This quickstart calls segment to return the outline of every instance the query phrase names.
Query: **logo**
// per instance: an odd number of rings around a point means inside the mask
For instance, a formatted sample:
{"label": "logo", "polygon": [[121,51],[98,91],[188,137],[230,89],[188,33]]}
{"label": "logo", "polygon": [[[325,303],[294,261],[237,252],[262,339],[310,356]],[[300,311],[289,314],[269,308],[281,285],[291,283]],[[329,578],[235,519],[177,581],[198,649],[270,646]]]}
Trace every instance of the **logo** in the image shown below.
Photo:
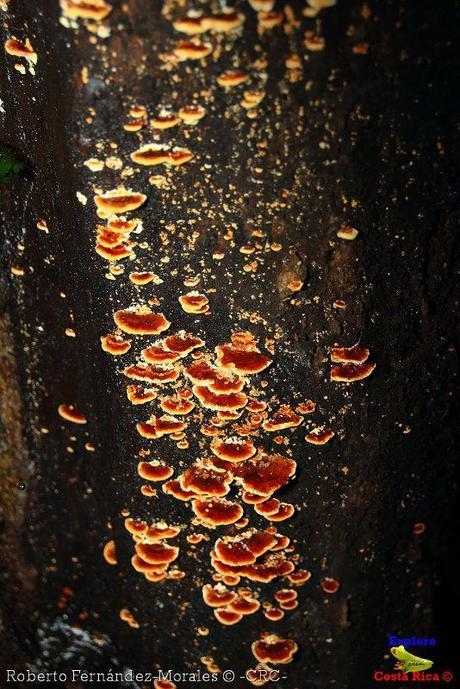
{"label": "logo", "polygon": [[400,646],[390,648],[390,651],[397,661],[395,668],[396,670],[400,670],[404,673],[410,673],[421,672],[430,669],[433,665],[433,661],[419,657],[407,651],[403,645],[398,645]]}
{"label": "logo", "polygon": [[451,683],[455,677],[449,669],[442,672],[429,672],[434,664],[432,660],[417,656],[407,651],[404,645],[401,644],[390,648],[391,655],[397,660],[393,671],[380,670],[376,670],[373,675],[373,679],[378,682],[391,683],[397,683],[401,686],[410,685],[414,682],[426,682],[430,685],[433,683]]}

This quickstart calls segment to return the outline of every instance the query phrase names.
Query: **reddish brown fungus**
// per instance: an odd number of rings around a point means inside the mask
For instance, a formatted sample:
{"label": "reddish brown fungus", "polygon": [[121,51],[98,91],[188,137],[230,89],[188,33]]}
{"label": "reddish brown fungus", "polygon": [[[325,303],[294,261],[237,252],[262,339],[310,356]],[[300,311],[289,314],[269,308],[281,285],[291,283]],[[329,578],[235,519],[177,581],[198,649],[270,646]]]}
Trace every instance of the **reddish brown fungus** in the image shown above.
{"label": "reddish brown fungus", "polygon": [[187,294],[179,296],[179,301],[183,309],[187,313],[195,314],[199,314],[206,313],[209,309],[209,304],[208,300],[206,296],[197,292],[190,292]]}
{"label": "reddish brown fungus", "polygon": [[137,405],[146,403],[155,399],[157,394],[155,390],[151,389],[145,389],[138,385],[127,385],[127,396],[129,400],[132,404]]}
{"label": "reddish brown fungus", "polygon": [[253,654],[257,660],[263,663],[276,664],[274,665],[290,663],[298,649],[297,643],[290,639],[286,639],[273,634],[265,636],[261,639],[253,643],[251,647]]}
{"label": "reddish brown fungus", "polygon": [[196,497],[194,492],[185,490],[182,488],[180,482],[177,480],[171,480],[163,485],[162,489],[164,493],[171,495],[177,499],[185,502],[192,499]]}
{"label": "reddish brown fungus", "polygon": [[339,365],[331,368],[331,372],[330,374],[331,380],[339,382],[350,383],[356,381],[362,380],[370,376],[376,367],[376,364],[370,363],[354,364],[350,363],[350,364]]}
{"label": "reddish brown fungus", "polygon": [[87,420],[86,416],[80,412],[72,405],[63,403],[59,405],[58,410],[58,414],[64,419],[70,422],[77,424],[86,424]]}
{"label": "reddish brown fungus", "polygon": [[250,615],[255,613],[261,608],[260,603],[257,599],[248,597],[238,596],[236,600],[231,603],[227,606],[227,610],[243,615]]}
{"label": "reddish brown fungus", "polygon": [[152,334],[158,334],[168,329],[170,324],[162,313],[154,313],[146,308],[139,307],[134,309],[116,311],[114,315],[114,320],[117,326],[124,332],[131,334],[143,335]]}
{"label": "reddish brown fungus", "polygon": [[284,612],[278,608],[269,608],[264,611],[264,613],[265,617],[271,621],[277,621],[281,620],[284,616]]}
{"label": "reddish brown fungus", "polygon": [[165,398],[160,401],[160,408],[168,414],[175,415],[185,415],[191,412],[195,408],[195,404],[191,400],[184,399],[177,395],[177,396]]}
{"label": "reddish brown fungus", "polygon": [[323,445],[327,443],[335,434],[331,429],[327,429],[315,428],[304,438],[308,443],[316,445]]}
{"label": "reddish brown fungus", "polygon": [[124,375],[131,379],[150,382],[160,385],[166,383],[175,381],[179,376],[179,371],[174,368],[163,367],[159,365],[148,364],[130,365],[124,369]]}
{"label": "reddish brown fungus", "polygon": [[206,464],[195,464],[188,468],[179,478],[180,484],[183,490],[192,492],[198,495],[202,495],[218,497],[224,497],[229,491],[229,484],[231,480],[231,476],[226,472]]}
{"label": "reddish brown fungus", "polygon": [[129,274],[129,278],[131,282],[137,285],[145,285],[151,283],[155,278],[155,274],[151,272],[134,272]]}
{"label": "reddish brown fungus", "polygon": [[236,522],[243,516],[243,508],[237,503],[221,498],[205,498],[193,500],[192,505],[193,512],[205,525],[212,526],[228,525]]}
{"label": "reddish brown fungus", "polygon": [[104,0],[60,0],[63,12],[67,17],[77,19],[90,19],[95,21],[99,21],[107,17],[112,10],[112,6]]}
{"label": "reddish brown fungus", "polygon": [[257,456],[236,466],[234,474],[236,479],[242,483],[244,490],[253,493],[260,495],[270,495],[277,490],[286,484],[294,474],[297,466],[295,461],[277,454],[267,454],[261,451]]}
{"label": "reddish brown fungus", "polygon": [[107,563],[111,565],[116,565],[117,563],[116,545],[114,540],[109,540],[105,545],[103,549],[103,556]]}
{"label": "reddish brown fungus", "polygon": [[165,347],[173,352],[177,352],[184,356],[197,348],[203,347],[205,343],[202,339],[184,331],[180,331],[180,332],[167,336],[164,341]]}
{"label": "reddish brown fungus", "polygon": [[330,594],[334,594],[339,590],[340,586],[340,582],[332,577],[324,577],[321,582],[321,587],[326,593]]}
{"label": "reddish brown fungus", "polygon": [[173,469],[169,466],[158,461],[158,460],[154,460],[150,462],[142,461],[138,463],[137,469],[140,476],[145,479],[153,482],[166,480],[171,477],[173,473]]}
{"label": "reddish brown fungus", "polygon": [[237,463],[251,458],[256,452],[256,448],[251,441],[246,441],[236,437],[231,437],[225,439],[215,438],[211,444],[211,450],[218,458],[231,463]]}
{"label": "reddish brown fungus", "polygon": [[274,432],[292,427],[296,427],[302,423],[302,417],[296,414],[289,405],[283,405],[273,414],[271,418],[263,422],[262,425],[264,429],[270,432]]}
{"label": "reddish brown fungus", "polygon": [[230,604],[238,598],[237,594],[233,591],[231,591],[221,584],[214,586],[207,584],[203,586],[202,590],[203,600],[207,606],[217,608],[225,607]]}
{"label": "reddish brown fungus", "polygon": [[154,345],[148,348],[142,350],[142,356],[147,362],[152,363],[163,363],[174,362],[178,360],[181,356],[179,352],[173,352],[164,348],[161,343],[158,345]]}
{"label": "reddish brown fungus", "polygon": [[109,334],[100,338],[101,342],[101,346],[103,350],[115,356],[124,354],[130,350],[131,346],[131,340],[124,340],[121,336]]}
{"label": "reddish brown fungus", "polygon": [[237,623],[241,621],[242,615],[231,611],[227,609],[214,608],[214,614],[216,618],[221,624],[229,626]]}
{"label": "reddish brown fungus", "polygon": [[97,195],[94,198],[97,207],[104,217],[114,214],[122,214],[136,209],[145,203],[147,197],[143,194],[129,191],[123,188],[108,191],[103,194]]}
{"label": "reddish brown fungus", "polygon": [[138,543],[135,547],[136,552],[143,560],[149,564],[158,565],[168,564],[174,561],[179,556],[179,549],[180,548],[161,543]]}
{"label": "reddish brown fungus", "polygon": [[288,577],[288,579],[292,585],[300,586],[307,582],[311,577],[311,572],[301,569],[291,573]]}
{"label": "reddish brown fungus", "polygon": [[216,347],[216,352],[219,365],[236,373],[243,375],[247,375],[259,373],[268,367],[272,363],[271,359],[256,349],[250,349],[238,348],[232,344],[224,344]]}
{"label": "reddish brown fungus", "polygon": [[360,364],[365,362],[368,358],[370,353],[368,349],[357,346],[347,348],[343,347],[335,347],[331,349],[331,360],[336,363],[345,363]]}
{"label": "reddish brown fungus", "polygon": [[238,409],[245,406],[247,399],[246,394],[239,392],[237,393],[219,394],[212,392],[207,386],[193,385],[193,392],[204,407],[215,410],[219,410],[230,411]]}
{"label": "reddish brown fungus", "polygon": [[20,41],[14,37],[6,40],[5,43],[5,49],[6,53],[16,57],[28,59],[27,60],[31,63],[35,65],[38,59],[37,53],[36,53],[33,48],[28,38],[25,42]]}

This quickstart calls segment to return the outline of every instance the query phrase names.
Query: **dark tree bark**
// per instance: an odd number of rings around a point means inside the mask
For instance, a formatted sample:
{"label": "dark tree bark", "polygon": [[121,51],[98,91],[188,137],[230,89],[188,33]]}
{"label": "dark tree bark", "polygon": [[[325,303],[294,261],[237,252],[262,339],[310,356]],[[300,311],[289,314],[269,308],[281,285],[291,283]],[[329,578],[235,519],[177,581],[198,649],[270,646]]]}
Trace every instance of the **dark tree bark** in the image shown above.
{"label": "dark tree bark", "polygon": [[[160,57],[181,38],[170,22],[186,10],[143,1],[116,2],[106,21],[110,35],[98,36],[80,21],[75,29],[61,25],[58,2],[11,0],[2,20],[2,38],[29,38],[38,55],[35,75],[15,71],[16,58],[6,53],[0,68],[2,106],[0,143],[12,147],[27,168],[2,188],[1,367],[2,459],[1,584],[2,687],[5,668],[154,670],[159,667],[184,672],[200,667],[203,655],[240,676],[255,663],[249,645],[265,630],[296,640],[300,649],[276,686],[282,689],[330,687],[368,689],[376,669],[391,668],[387,635],[435,637],[438,644],[430,651],[437,669],[453,669],[457,650],[447,630],[457,604],[455,515],[456,495],[454,430],[456,207],[454,151],[455,55],[455,8],[452,2],[341,2],[312,19],[302,16],[303,3],[290,4],[297,21],[259,34],[256,14],[245,2],[234,3],[247,16],[244,28],[231,37],[209,39],[224,49],[202,62],[183,62],[167,70]],[[201,599],[201,585],[212,580],[208,551],[227,526],[208,532],[211,539],[192,550],[180,534],[182,580],[150,583],[132,569],[133,540],[123,527],[122,509],[135,518],[189,524],[190,509],[159,490],[154,500],[142,496],[136,469],[141,442],[134,425],[149,413],[128,403],[121,368],[136,358],[124,357],[121,365],[100,349],[100,336],[113,330],[113,311],[156,296],[174,331],[184,328],[202,336],[211,351],[236,329],[251,330],[261,344],[275,337],[274,365],[253,380],[267,379],[266,398],[294,405],[308,398],[318,403],[313,423],[325,423],[336,435],[320,448],[305,443],[306,424],[284,434],[291,444],[265,448],[291,454],[298,464],[296,479],[283,489],[281,498],[299,507],[293,519],[280,524],[313,578],[299,590],[299,607],[274,625],[258,613],[229,628],[221,626]],[[148,243],[113,281],[106,278],[107,262],[94,252],[97,223],[93,194],[122,182],[149,197],[137,213],[145,226],[136,241]],[[159,139],[191,148],[196,158],[176,170],[164,172],[166,189],[148,182],[157,169],[137,167],[128,156],[151,137],[148,127],[138,134],[122,130],[132,104],[146,105],[151,119],[163,104],[176,110],[196,99],[208,109],[198,127],[162,133]],[[377,370],[366,380],[345,385],[329,380],[331,346],[367,346]],[[210,317],[185,315],[177,302],[187,275],[199,273],[211,307]],[[164,437],[150,445],[179,472],[201,453],[199,427],[185,453]],[[250,70],[251,84],[228,92],[215,85],[217,75],[235,65]],[[122,180],[119,169],[87,170],[82,161],[117,156],[135,172]],[[266,90],[256,118],[250,120],[239,103],[244,88]],[[89,418],[86,426],[67,425],[56,411],[62,402],[72,403]],[[127,280],[130,271],[153,270],[165,283],[139,288]],[[317,53],[304,48],[304,32],[317,26],[326,47]],[[101,547],[112,537],[117,544],[118,566],[107,566]],[[327,596],[319,585],[325,575],[338,579],[340,590]],[[303,56],[298,80],[284,61],[293,52]],[[119,619],[120,608],[129,608],[141,626],[134,630]],[[336,237],[341,224],[359,229],[354,242]],[[260,587],[264,601],[281,586],[275,582]],[[266,84],[253,62],[267,58]],[[238,249],[258,243],[262,247],[249,257]],[[251,523],[263,528],[268,523],[250,512]],[[427,525],[424,534],[414,534],[415,523]],[[346,310],[332,307],[337,298],[346,301]],[[208,637],[195,633],[201,625],[210,628]],[[352,49],[368,43],[365,55]],[[43,218],[49,233],[36,228]],[[289,288],[298,279],[300,292]],[[255,260],[255,270],[242,269]]]}

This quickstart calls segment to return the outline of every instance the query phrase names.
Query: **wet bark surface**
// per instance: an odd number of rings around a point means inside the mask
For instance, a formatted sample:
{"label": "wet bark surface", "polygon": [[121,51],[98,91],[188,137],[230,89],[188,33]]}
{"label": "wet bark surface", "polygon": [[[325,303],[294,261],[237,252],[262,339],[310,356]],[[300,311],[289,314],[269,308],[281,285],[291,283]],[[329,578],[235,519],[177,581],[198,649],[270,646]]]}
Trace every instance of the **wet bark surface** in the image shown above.
{"label": "wet bark surface", "polygon": [[[303,5],[290,5],[302,26],[257,33],[256,15],[245,2],[236,4],[247,16],[243,31],[221,40],[222,55],[165,70],[158,54],[170,50],[179,37],[157,2],[114,2],[108,37],[98,36],[82,24],[73,29],[60,25],[58,2],[11,2],[2,28],[3,36],[29,37],[39,57],[35,75],[17,73],[10,55],[1,62],[1,144],[8,144],[27,160],[30,170],[2,188],[1,326],[6,342],[1,361],[2,397],[2,667],[60,669],[81,665],[88,670],[130,668],[144,673],[159,667],[184,672],[203,667],[199,659],[207,655],[239,677],[254,664],[249,645],[265,630],[298,640],[299,652],[276,685],[282,689],[330,687],[368,689],[375,669],[390,668],[387,634],[436,637],[436,668],[454,669],[455,648],[446,631],[458,598],[452,570],[456,489],[454,431],[456,208],[454,153],[454,4],[449,2],[397,2],[375,3],[343,2],[319,14],[326,49],[308,53],[302,35],[317,22],[302,16]],[[293,542],[312,578],[299,592],[299,607],[274,626],[259,613],[232,627],[221,627],[201,599],[201,584],[210,581],[209,542],[192,550],[180,535],[182,580],[149,583],[131,568],[132,540],[123,527],[123,508],[136,518],[187,524],[191,515],[185,505],[161,493],[150,501],[140,494],[136,465],[140,445],[134,423],[147,414],[127,402],[121,368],[100,347],[99,337],[113,329],[112,311],[139,301],[139,289],[126,278],[129,269],[156,271],[165,282],[151,291],[175,329],[194,329],[211,350],[237,327],[277,341],[274,363],[261,377],[268,381],[264,395],[292,404],[309,398],[317,402],[317,420],[335,430],[334,440],[320,448],[306,444],[304,425],[287,434],[299,470],[281,497],[299,507],[293,519],[278,526]],[[149,197],[138,213],[145,225],[139,241],[149,243],[123,275],[108,281],[106,262],[95,253],[95,188],[108,190],[120,184],[120,170],[91,173],[82,161],[112,155],[136,170],[124,183]],[[130,105],[145,104],[152,116],[162,104],[177,109],[197,95],[209,112],[195,130],[174,132],[174,143],[192,148],[196,159],[166,175],[167,189],[148,183],[153,170],[133,166],[128,155],[150,137],[122,130]],[[225,69],[248,64],[266,56],[266,96],[253,120],[239,107],[240,93],[215,88],[215,78]],[[377,369],[368,379],[346,386],[329,381],[329,348],[358,343],[369,348]],[[177,302],[186,275],[201,273],[212,315],[195,318],[182,312]],[[185,453],[163,437],[154,448],[175,467],[193,460],[201,451],[198,435]],[[88,416],[87,427],[68,427],[55,411],[61,402],[71,402]],[[307,56],[299,80],[290,82],[284,59],[294,51]],[[255,228],[264,233],[263,249],[248,258],[238,248],[252,242]],[[118,565],[110,568],[102,557],[102,546],[112,537],[117,543]],[[326,595],[318,583],[326,575],[341,581],[336,595]],[[335,236],[342,223],[360,230],[351,243]],[[132,629],[118,618],[123,606],[135,615],[141,629]],[[368,54],[354,54],[352,46],[368,42]],[[263,587],[265,597],[280,588],[274,582]],[[288,284],[300,279],[302,290],[292,293]],[[40,219],[47,220],[48,234],[36,229]],[[422,535],[412,533],[419,521],[427,525]],[[346,301],[346,310],[332,307],[337,298]],[[209,627],[208,637],[195,634],[199,626]],[[275,241],[283,246],[279,252],[266,247]],[[222,238],[231,227],[234,244]],[[256,269],[243,270],[254,259]]]}

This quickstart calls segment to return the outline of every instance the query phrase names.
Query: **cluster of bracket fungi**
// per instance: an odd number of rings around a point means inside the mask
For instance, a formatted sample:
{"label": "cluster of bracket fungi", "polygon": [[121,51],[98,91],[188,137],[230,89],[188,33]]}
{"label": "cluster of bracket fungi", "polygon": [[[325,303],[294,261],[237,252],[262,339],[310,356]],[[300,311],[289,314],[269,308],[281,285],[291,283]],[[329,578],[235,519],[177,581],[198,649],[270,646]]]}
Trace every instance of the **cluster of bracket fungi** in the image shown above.
{"label": "cluster of bracket fungi", "polygon": [[[212,314],[212,296],[196,290],[200,279],[189,276],[183,280],[187,291],[175,297],[184,315],[179,323],[171,323],[159,309],[158,298],[142,299],[142,287],[164,283],[157,273],[143,268],[142,272],[129,272],[129,281],[138,288],[139,303],[124,305],[113,313],[114,331],[101,336],[102,349],[117,359],[130,355],[140,341],[144,346],[134,361],[123,360],[122,374],[127,380],[126,395],[132,405],[150,410],[137,421],[136,430],[144,445],[139,451],[137,473],[145,482],[140,491],[147,498],[154,498],[160,485],[164,494],[189,506],[192,531],[186,535],[190,546],[213,539],[208,553],[212,580],[202,585],[202,600],[221,625],[236,625],[249,615],[260,613],[272,624],[299,606],[297,588],[310,580],[310,572],[299,566],[301,558],[290,539],[281,533],[281,524],[295,516],[296,506],[277,497],[296,476],[297,462],[272,446],[283,446],[283,431],[301,426],[317,409],[312,400],[274,406],[264,396],[263,372],[272,364],[275,351],[273,341],[266,340],[264,352],[252,332],[230,326],[228,339],[209,351],[203,338],[195,333],[201,318]],[[125,274],[121,261],[134,260],[142,219],[131,216],[147,202],[148,194],[121,185],[108,191],[94,186],[94,201],[97,218],[95,252],[108,263],[109,280]],[[125,132],[139,133],[150,127],[157,140],[133,147],[129,164],[170,170],[187,165],[196,158],[192,149],[159,142],[157,134],[183,126],[191,133],[208,113],[201,103],[185,103],[175,111],[165,108],[149,119],[146,105],[133,104],[122,127]],[[158,519],[150,523],[126,513],[124,524],[133,541],[132,567],[149,581],[179,580],[187,576],[179,567],[181,552],[176,540],[183,528]],[[160,58],[167,70],[192,61],[201,66],[215,48],[211,38],[239,31],[246,20],[245,14],[228,7],[212,12],[192,11],[172,18],[172,28],[182,36]],[[255,687],[266,683],[262,670],[291,662],[298,648],[296,641],[263,631],[250,647],[258,665],[246,674]],[[368,361],[369,350],[360,346],[331,348],[330,381],[347,384],[367,378],[376,366]],[[112,6],[104,0],[60,0],[63,26],[75,28],[81,19],[95,35],[107,36],[95,28],[112,13]],[[266,93],[262,87],[248,88],[251,75],[247,68],[239,66],[219,72],[215,82],[220,89],[245,88],[239,103],[249,120],[256,118]],[[299,27],[289,6],[274,12],[272,0],[249,0],[250,7],[256,11],[259,35],[287,22],[290,32]],[[28,39],[21,41],[12,35],[5,44],[6,53],[24,61],[33,75],[38,57]],[[155,440],[168,437],[188,458],[178,467],[166,461],[155,448]],[[309,427],[304,440],[311,445],[323,445],[333,439],[334,431],[321,422]],[[57,411],[65,422],[87,424],[87,417],[70,403],[62,403]],[[325,40],[317,28],[305,32],[303,46],[310,52],[325,50]],[[95,157],[83,162],[91,172],[99,172],[105,166],[120,170],[123,162],[113,156],[104,162]],[[309,0],[302,15],[315,20],[321,9],[334,5],[336,0]],[[302,67],[302,56],[293,53],[285,60],[291,82],[297,81]],[[112,539],[104,545],[103,556],[109,565],[117,565],[116,545]],[[260,584],[281,582],[273,601],[263,600]],[[332,594],[339,590],[339,580],[325,576],[320,584],[325,593]],[[337,238],[353,242],[359,231],[344,225],[337,232]],[[120,618],[135,629],[141,626],[128,609],[121,609]],[[200,458],[188,457],[190,446],[198,435],[201,439]],[[165,178],[153,174],[148,183],[161,190]],[[264,529],[251,526],[251,513],[266,521]],[[173,682],[156,680],[155,689],[174,689]],[[366,54],[367,44],[353,45],[354,54]],[[295,280],[288,285],[292,293],[302,288],[302,281]],[[239,248],[242,255],[251,255],[253,247],[246,245]],[[346,309],[346,302],[337,298],[333,308]],[[253,65],[259,72],[267,67],[262,59]],[[37,228],[48,233],[46,221],[38,221]],[[24,75],[26,67],[19,62],[16,69]],[[273,242],[270,250],[279,252],[281,245]],[[244,270],[256,270],[250,263]]]}

